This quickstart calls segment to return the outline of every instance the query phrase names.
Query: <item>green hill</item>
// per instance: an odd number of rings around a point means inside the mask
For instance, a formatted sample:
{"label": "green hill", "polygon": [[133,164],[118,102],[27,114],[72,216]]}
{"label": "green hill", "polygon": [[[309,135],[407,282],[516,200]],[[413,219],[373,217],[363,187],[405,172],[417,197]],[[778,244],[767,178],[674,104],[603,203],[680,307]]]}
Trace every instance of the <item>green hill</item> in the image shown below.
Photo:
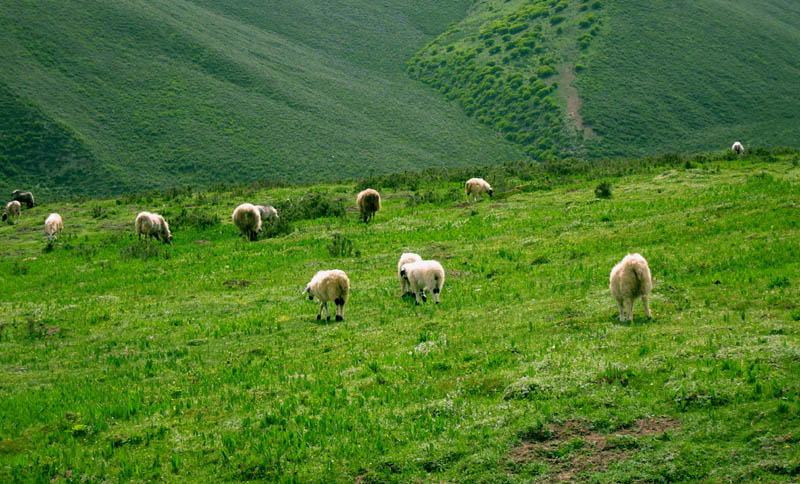
{"label": "green hill", "polygon": [[[0,5],[0,95],[0,157],[0,191],[35,184],[40,193],[111,192],[262,179],[304,181],[359,176],[402,169],[483,164],[520,159],[523,153],[404,74],[404,61],[452,20],[463,16],[468,1],[449,2],[446,7],[414,3],[349,1],[323,6],[315,2],[288,2],[266,6],[262,2],[158,1],[91,2],[11,0]],[[83,160],[86,172],[71,169],[75,159]]]}
{"label": "green hill", "polygon": [[676,2],[661,1],[645,3],[626,0],[492,0],[475,3],[466,18],[420,50],[409,63],[409,74],[437,88],[448,99],[456,100],[469,115],[521,146],[535,159],[569,156],[606,157],[727,149],[737,138],[747,146],[797,145],[800,138],[800,98],[795,94],[800,68],[800,9],[794,0],[752,0]]}
{"label": "green hill", "polygon": [[[19,224],[0,227],[0,483],[90,482],[459,483],[520,484],[534,482],[796,482],[800,464],[800,278],[798,206],[800,170],[797,152],[758,152],[741,159],[730,155],[637,159],[617,164],[558,162],[504,165],[483,171],[496,190],[493,198],[474,204],[464,203],[464,172],[432,169],[425,181],[416,176],[380,176],[354,184],[259,189],[251,184],[205,192],[184,191],[37,206],[23,211]],[[621,323],[607,286],[610,269],[628,252],[640,252],[649,262],[654,282],[651,321],[636,302],[633,323]],[[439,304],[415,304],[400,296],[395,264],[404,250],[440,261],[447,272]],[[315,320],[319,305],[299,293],[316,270],[345,269],[353,286],[341,322]],[[280,209],[283,225],[267,229],[272,238],[244,242],[229,220],[234,207],[244,200],[272,202]],[[142,208],[164,213],[172,228],[173,246],[139,243],[133,235],[133,218]],[[366,182],[381,187],[384,205],[371,224],[360,223],[353,207],[356,191]],[[65,233],[55,244],[46,243],[42,221],[52,210],[63,214]],[[611,186],[609,199],[594,196],[601,180]]]}

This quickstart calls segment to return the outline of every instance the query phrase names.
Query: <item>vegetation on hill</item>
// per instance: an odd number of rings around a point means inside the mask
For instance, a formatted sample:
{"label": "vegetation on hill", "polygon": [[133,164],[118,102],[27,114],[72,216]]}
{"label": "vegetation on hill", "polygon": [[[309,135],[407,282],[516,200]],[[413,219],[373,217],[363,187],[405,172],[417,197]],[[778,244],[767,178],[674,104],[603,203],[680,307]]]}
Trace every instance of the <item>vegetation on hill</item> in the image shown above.
{"label": "vegetation on hill", "polygon": [[[99,190],[104,194],[182,186],[260,180],[315,181],[426,167],[463,166],[503,162],[524,157],[520,149],[466,117],[462,111],[404,74],[404,61],[455,18],[462,16],[469,2],[461,0],[442,5],[427,2],[383,3],[355,0],[325,4],[317,2],[285,2],[268,7],[254,0],[230,2],[99,2],[10,0],[0,5],[0,87],[3,124],[0,164],[0,191],[27,187],[52,197]],[[56,141],[44,139],[28,120],[38,120]],[[87,160],[85,173],[70,168],[76,160]]]}
{"label": "vegetation on hill", "polygon": [[795,144],[800,136],[800,99],[795,93],[800,66],[800,10],[793,0],[762,1],[738,0],[723,3],[713,0],[702,0],[690,3],[660,2],[645,5],[631,0],[488,0],[474,3],[467,16],[421,49],[408,63],[409,75],[432,86],[446,98],[457,102],[467,115],[488,126],[509,141],[521,145],[529,157],[538,160],[574,156],[593,158],[639,156],[653,153],[716,150],[742,139],[745,146]]}
{"label": "vegetation on hill", "polygon": [[[378,175],[354,183],[304,186],[244,184],[205,191],[178,189],[93,201],[47,204],[23,211],[19,225],[0,225],[0,482],[261,482],[378,483],[423,482],[506,483],[571,481],[588,482],[795,482],[800,468],[800,309],[797,201],[800,190],[798,151],[752,149],[744,159],[731,155],[662,156],[613,164],[560,160],[541,164],[517,163],[470,171],[427,170],[425,178],[415,174]],[[620,323],[607,287],[610,268],[628,252],[640,252],[648,259],[655,281],[649,322],[637,302],[634,323]],[[447,273],[440,304],[415,305],[397,294],[396,261],[403,250],[441,261]],[[317,269],[343,268],[350,276],[353,290],[341,323],[315,321],[317,306],[299,293]],[[254,244],[242,240],[229,215],[241,201],[276,204],[289,225]],[[132,232],[134,215],[142,209],[165,213],[173,229],[173,246],[137,242]],[[355,193],[365,184],[380,188],[385,203],[372,224],[362,224],[354,210]],[[464,203],[463,181],[473,175],[485,176],[496,190],[495,197],[476,204]],[[49,245],[43,236],[43,218],[53,210],[64,215],[65,237]]]}

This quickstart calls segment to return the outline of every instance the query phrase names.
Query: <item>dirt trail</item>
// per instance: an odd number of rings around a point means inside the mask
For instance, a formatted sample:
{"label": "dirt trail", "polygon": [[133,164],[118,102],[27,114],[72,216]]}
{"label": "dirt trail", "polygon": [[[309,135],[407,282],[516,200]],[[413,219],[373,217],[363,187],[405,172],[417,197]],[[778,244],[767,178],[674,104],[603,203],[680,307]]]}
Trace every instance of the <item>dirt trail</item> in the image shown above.
{"label": "dirt trail", "polygon": [[575,75],[570,66],[566,66],[560,75],[561,79],[559,85],[562,89],[567,101],[567,113],[569,118],[572,119],[578,131],[583,133],[583,139],[587,140],[598,138],[590,126],[584,126],[582,118],[580,114],[580,110],[582,103],[577,90],[573,85]]}

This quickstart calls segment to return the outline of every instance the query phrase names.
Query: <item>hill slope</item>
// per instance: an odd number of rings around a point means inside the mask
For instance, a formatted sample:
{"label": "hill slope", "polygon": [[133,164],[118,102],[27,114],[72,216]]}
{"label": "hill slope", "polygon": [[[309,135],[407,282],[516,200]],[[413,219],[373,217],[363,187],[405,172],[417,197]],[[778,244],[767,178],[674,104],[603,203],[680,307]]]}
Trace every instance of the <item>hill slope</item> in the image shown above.
{"label": "hill slope", "polygon": [[[419,167],[463,165],[518,159],[521,152],[403,74],[403,61],[454,18],[463,17],[468,1],[449,2],[445,8],[417,1],[403,4],[354,0],[324,6],[314,2],[285,2],[267,6],[263,2],[159,1],[92,2],[11,0],[0,5],[0,64],[0,87],[3,124],[0,128],[0,171],[11,176],[0,181],[2,191],[22,182],[61,191],[100,191],[106,193],[185,184],[207,185],[222,181],[282,178],[297,181],[359,175]],[[34,118],[47,127],[58,123],[59,146],[77,146],[78,155],[58,152],[45,161],[39,158],[43,148],[35,131],[21,131],[10,105],[30,107],[24,118]],[[76,155],[101,168],[79,173],[65,168]],[[23,170],[18,160],[28,160]]]}
{"label": "hill slope", "polygon": [[793,0],[701,0],[694,2],[636,2],[628,0],[491,0],[474,4],[466,18],[443,33],[414,56],[409,64],[410,75],[437,88],[448,99],[457,100],[467,114],[523,147],[535,159],[570,156],[629,156],[677,151],[718,150],[727,148],[738,138],[747,146],[797,145],[800,134],[800,99],[795,93],[800,66],[800,7]]}
{"label": "hill slope", "polygon": [[[0,437],[0,482],[199,482],[354,483],[458,482],[462,483],[599,482],[796,482],[800,458],[800,263],[797,259],[799,172],[797,153],[762,153],[742,159],[704,156],[632,160],[626,165],[560,163],[501,167],[487,172],[496,197],[473,205],[463,203],[463,173],[441,172],[438,182],[400,176],[375,178],[386,202],[372,224],[364,225],[351,210],[357,186],[339,185],[183,193],[42,206],[23,212],[19,226],[0,225]],[[634,306],[634,323],[620,323],[608,287],[608,272],[629,251],[646,256],[653,274],[652,321],[645,320],[640,302]],[[447,273],[439,305],[400,298],[395,263],[403,250],[441,261]],[[242,241],[229,219],[232,208],[244,199],[269,201],[281,207],[282,220],[293,219],[289,233],[252,243]],[[316,321],[317,304],[299,293],[317,269],[345,269],[353,284],[342,322]],[[140,243],[132,235],[133,217],[141,208],[165,213],[173,229],[173,247]],[[43,219],[50,210],[64,215],[65,237],[48,247],[42,232]],[[612,184],[610,199],[594,198],[598,176]]]}

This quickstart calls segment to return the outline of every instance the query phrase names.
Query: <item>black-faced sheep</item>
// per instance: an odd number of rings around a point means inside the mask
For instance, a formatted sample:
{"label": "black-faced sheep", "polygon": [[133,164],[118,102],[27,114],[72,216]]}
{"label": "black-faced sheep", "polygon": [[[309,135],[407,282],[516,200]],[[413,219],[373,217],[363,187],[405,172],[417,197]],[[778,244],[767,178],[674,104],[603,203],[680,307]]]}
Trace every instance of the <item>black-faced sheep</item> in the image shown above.
{"label": "black-faced sheep", "polygon": [[331,301],[335,302],[335,317],[336,321],[343,321],[343,307],[349,298],[350,286],[350,282],[345,272],[340,270],[328,270],[317,272],[302,292],[302,294],[307,294],[310,300],[317,296],[321,304],[317,316],[317,320],[321,320],[321,314],[324,307],[327,319],[330,320],[327,303]]}
{"label": "black-faced sheep", "polygon": [[171,244],[171,233],[168,225],[164,217],[158,214],[146,212],[140,212],[137,216],[135,222],[135,230],[140,241],[143,236],[150,238],[155,238],[167,244]]}
{"label": "black-faced sheep", "polygon": [[252,204],[248,203],[244,203],[236,207],[232,215],[233,223],[240,231],[241,235],[251,241],[257,241],[258,233],[262,231],[262,223],[261,214],[258,208]]}
{"label": "black-faced sheep", "polygon": [[741,156],[744,154],[744,148],[741,142],[737,141],[736,142],[735,141],[730,149],[738,155]]}
{"label": "black-faced sheep", "polygon": [[60,215],[56,213],[51,213],[45,221],[45,232],[48,240],[53,241],[62,234],[63,228],[63,223],[62,219]]}
{"label": "black-faced sheep", "polygon": [[14,200],[7,203],[4,209],[2,216],[2,220],[11,222],[10,218],[15,218],[17,223],[19,220],[21,209],[21,205],[18,201]]}
{"label": "black-faced sheep", "polygon": [[493,190],[487,181],[481,178],[470,178],[465,184],[465,195],[468,202],[470,201],[470,195],[473,197],[473,202],[478,199],[479,196],[482,200],[482,193],[488,193],[491,198],[493,195]]}
{"label": "black-faced sheep", "polygon": [[357,204],[361,218],[365,223],[374,218],[375,213],[381,209],[381,199],[379,194],[376,190],[368,188],[360,192],[357,196]]}
{"label": "black-faced sheep", "polygon": [[12,200],[18,201],[26,204],[26,208],[31,208],[36,205],[34,197],[32,193],[27,191],[25,192],[18,190],[14,190],[12,193]]}
{"label": "black-faced sheep", "polygon": [[400,276],[408,280],[411,290],[415,295],[417,305],[420,305],[420,298],[426,302],[427,298],[425,294],[425,290],[431,290],[433,294],[434,303],[439,304],[439,297],[445,278],[444,270],[439,262],[432,260],[423,261],[404,264],[400,270]]}
{"label": "black-faced sheep", "polygon": [[636,298],[641,297],[645,310],[647,318],[651,318],[651,312],[649,306],[649,297],[653,286],[650,269],[646,260],[639,253],[626,255],[621,262],[614,266],[610,275],[610,283],[609,287],[613,298],[617,301],[620,321],[632,320],[632,306]]}
{"label": "black-faced sheep", "polygon": [[412,293],[408,280],[401,275],[402,268],[405,264],[422,261],[422,257],[415,253],[403,253],[400,258],[398,262],[397,269],[397,274],[401,289],[401,296],[406,295],[406,294],[411,295]]}
{"label": "black-faced sheep", "polygon": [[262,221],[262,223],[267,222],[273,222],[280,218],[276,209],[272,206],[255,205],[258,210]]}

